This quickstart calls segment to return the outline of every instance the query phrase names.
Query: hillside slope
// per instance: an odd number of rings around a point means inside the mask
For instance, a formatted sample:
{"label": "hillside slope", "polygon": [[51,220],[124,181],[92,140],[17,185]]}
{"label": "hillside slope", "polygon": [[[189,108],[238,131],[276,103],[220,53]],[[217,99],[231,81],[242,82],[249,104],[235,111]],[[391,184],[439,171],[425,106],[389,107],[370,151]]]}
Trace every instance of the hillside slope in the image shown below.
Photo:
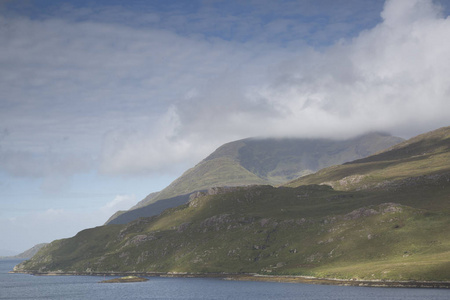
{"label": "hillside slope", "polygon": [[[290,183],[291,187],[256,186],[209,189],[190,198],[189,203],[167,210],[155,217],[138,220],[125,225],[110,225],[82,231],[73,238],[55,241],[29,260],[15,267],[17,272],[43,273],[50,272],[98,273],[105,272],[182,272],[206,274],[219,272],[300,275],[322,277],[373,280],[407,280],[450,281],[450,237],[447,232],[450,225],[450,160],[447,159],[450,151],[448,135],[450,128],[445,128],[434,138],[435,132],[420,136],[370,158],[321,171],[307,178],[308,186],[301,180]],[[333,183],[359,175],[363,170],[365,175],[377,174],[377,180],[369,184],[349,185],[337,190],[328,185],[317,185],[325,180]],[[415,151],[419,145],[426,145],[426,154]],[[315,177],[318,181],[310,184]]]}
{"label": "hillside slope", "polygon": [[48,244],[49,243],[40,243],[25,251],[15,256],[14,257],[14,258],[21,259],[28,259],[32,257],[42,248]]}
{"label": "hillside slope", "polygon": [[393,147],[375,155],[341,165],[323,169],[315,173],[295,180],[287,184],[288,187],[297,187],[302,185],[315,184],[326,184],[331,186],[336,190],[393,189],[397,187],[410,184],[415,185],[416,181],[436,181],[450,171],[450,127],[444,127],[418,136],[394,146]]}
{"label": "hillside slope", "polygon": [[159,194],[154,200],[158,200],[195,191],[217,186],[238,186],[258,184],[265,184],[278,185],[306,174],[311,173],[328,166],[335,165],[361,158],[385,149],[401,142],[403,139],[380,133],[372,133],[347,140],[309,139],[261,139],[251,138],[228,143],[220,147],[192,169],[187,171]]}
{"label": "hillside slope", "polygon": [[341,141],[324,139],[258,139],[252,138],[231,142],[223,145],[194,167],[187,171],[158,194],[153,194],[140,202],[140,207],[134,208],[127,212],[120,212],[111,217],[106,224],[123,224],[134,220],[138,217],[148,217],[159,213],[159,211],[153,211],[151,206],[145,207],[156,202],[162,205],[161,201],[184,195],[187,203],[189,194],[219,186],[242,186],[268,184],[273,185],[278,185],[303,175],[311,173],[325,167],[361,158],[387,148],[404,140],[400,138],[380,133],[371,133],[351,139]]}

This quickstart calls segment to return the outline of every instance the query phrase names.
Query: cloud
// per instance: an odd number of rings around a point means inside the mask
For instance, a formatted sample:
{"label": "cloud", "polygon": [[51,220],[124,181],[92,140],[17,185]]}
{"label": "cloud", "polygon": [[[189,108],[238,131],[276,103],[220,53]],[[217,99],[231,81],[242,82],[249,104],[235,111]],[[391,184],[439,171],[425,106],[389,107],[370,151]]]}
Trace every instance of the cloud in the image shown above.
{"label": "cloud", "polygon": [[[120,7],[95,3],[66,5],[10,1],[0,6],[0,174],[4,180],[3,186],[15,186],[10,197],[23,185],[24,190],[57,193],[62,202],[73,182],[90,188],[110,179],[117,183],[124,176],[139,179],[147,189],[146,180],[164,182],[197,163],[223,143],[252,136],[348,137],[369,131],[380,130],[407,137],[447,125],[450,118],[450,43],[447,37],[450,31],[449,6],[444,0],[438,5],[429,0],[400,0],[378,1],[254,1],[170,2],[123,2]],[[19,216],[14,220],[0,219],[1,241],[20,239],[35,243],[75,234],[78,230],[103,223],[115,210],[131,206],[136,199],[117,190],[118,196],[103,206],[86,213],[67,210],[50,210]],[[25,205],[44,197],[40,194],[22,197]],[[43,202],[30,207],[59,207],[54,203]],[[30,227],[46,234],[37,240]],[[93,204],[82,204],[87,199],[79,199],[82,208]]]}
{"label": "cloud", "polygon": [[[120,132],[135,127],[140,130],[163,111],[171,99],[175,99],[214,71],[216,67],[225,68],[227,61],[210,66],[200,61],[215,61],[217,57],[223,56],[225,49],[211,49],[207,43],[198,43],[167,32],[150,30],[146,32],[115,25],[105,25],[93,23],[75,23],[59,20],[48,20],[10,19],[3,17],[0,38],[3,42],[0,47],[0,59],[5,71],[1,73],[0,91],[3,96],[0,127],[11,132],[8,138],[2,139],[0,151],[2,168],[12,174],[22,176],[46,176],[50,172],[59,173],[72,170],[76,173],[86,163],[73,165],[78,160],[74,156],[98,156],[103,136],[117,128]],[[177,45],[184,51],[174,50],[173,45]]]}
{"label": "cloud", "polygon": [[430,1],[426,0],[421,0],[419,1],[415,0],[411,1],[405,0],[400,0],[394,1],[390,0],[386,2],[383,12],[381,14],[385,25],[389,27],[396,28],[403,26],[408,26],[415,22],[420,22],[426,20],[433,20],[440,16],[441,9],[438,6],[432,5]]}
{"label": "cloud", "polygon": [[130,174],[154,172],[158,172],[162,173],[170,171],[170,165],[176,165],[185,160],[192,151],[192,145],[176,134],[180,125],[178,117],[174,111],[169,109],[152,129],[150,124],[148,130],[128,130],[124,129],[111,131],[106,136],[104,140],[100,168],[101,172],[108,174],[117,174],[126,173]]}
{"label": "cloud", "polygon": [[[382,2],[372,2],[368,8],[359,1],[352,2],[352,10],[345,9],[348,1],[321,2],[315,6],[308,2],[252,3],[231,2],[226,8],[221,1],[187,7],[181,2],[169,9],[145,8],[131,5],[125,8],[96,6],[55,8],[50,14],[34,18],[0,15],[0,61],[4,71],[0,75],[0,94],[5,95],[0,112],[0,129],[9,134],[0,139],[0,167],[11,174],[69,178],[74,174],[94,169],[109,175],[137,175],[175,172],[196,163],[223,143],[251,136],[347,137],[373,130],[389,131],[406,137],[449,124],[449,94],[449,43],[446,38],[450,31],[448,18],[444,18],[442,9],[430,1],[386,1],[382,14],[374,14]],[[48,189],[67,186],[64,181],[49,180]],[[362,25],[366,30],[356,33]]]}
{"label": "cloud", "polygon": [[138,202],[138,200],[134,194],[128,195],[124,194],[126,195],[118,195],[110,202],[100,208],[100,210],[102,214],[102,219],[106,219],[105,220],[111,216],[116,212],[122,210],[128,210]]}
{"label": "cloud", "polygon": [[[450,107],[449,96],[450,65],[446,57],[450,50],[450,44],[446,38],[450,30],[450,19],[442,17],[441,9],[430,1],[387,1],[381,14],[382,22],[350,39],[345,39],[320,51],[309,48],[300,50],[272,48],[268,51],[251,56],[245,47],[235,52],[249,59],[234,61],[233,68],[219,69],[215,76],[185,93],[184,97],[173,103],[164,116],[157,121],[157,131],[141,131],[121,134],[120,144],[108,143],[104,150],[103,161],[104,171],[116,173],[160,170],[187,160],[194,164],[225,142],[250,136],[288,136],[342,138],[354,136],[369,131],[385,131],[408,137],[448,124]],[[246,43],[254,49],[262,45],[255,41]]]}
{"label": "cloud", "polygon": [[[430,1],[387,1],[382,13],[383,22],[352,39],[342,41],[320,52],[315,50],[300,52],[296,58],[268,65],[272,73],[265,80],[250,87],[224,81],[211,85],[209,92],[184,106],[180,105],[182,119],[187,121],[183,128],[199,128],[204,124],[208,124],[206,128],[214,132],[216,120],[220,128],[233,128],[228,132],[240,130],[247,135],[276,135],[341,137],[358,134],[371,130],[384,130],[408,136],[449,124],[449,64],[446,58],[450,45],[445,37],[450,31],[450,18],[441,18],[439,8]],[[215,100],[228,97],[221,102],[224,107],[215,106]],[[199,111],[198,117],[189,119],[193,111]],[[237,109],[233,109],[234,104],[238,104]],[[206,131],[201,134],[209,135]]]}
{"label": "cloud", "polygon": [[[0,92],[2,96],[0,115],[0,128],[11,133],[0,145],[1,167],[11,174],[21,176],[46,176],[50,169],[58,174],[64,169],[76,173],[80,171],[69,164],[75,161],[74,156],[84,156],[87,163],[96,169],[95,160],[100,158],[102,170],[112,171],[120,169],[113,164],[132,164],[123,170],[136,170],[132,165],[144,160],[145,167],[152,162],[181,161],[179,154],[184,152],[185,142],[171,138],[167,141],[166,119],[170,118],[170,107],[181,101],[186,101],[185,96],[221,73],[234,70],[254,56],[251,49],[242,48],[239,44],[218,39],[213,41],[184,37],[163,29],[135,28],[112,23],[53,18],[38,18],[0,16],[0,62],[4,69],[0,76]],[[123,150],[111,142],[113,135],[124,137]],[[145,150],[161,151],[157,159],[146,158]],[[136,161],[126,155],[137,150],[142,156]],[[119,159],[105,167],[104,156]],[[111,149],[104,149],[104,145],[111,145]],[[160,116],[165,113],[167,117],[161,120]],[[129,136],[126,132],[136,132]],[[163,168],[155,166],[156,171]]]}
{"label": "cloud", "polygon": [[71,185],[72,177],[76,174],[88,173],[93,167],[93,159],[82,154],[70,153],[63,154],[50,151],[40,154],[33,153],[30,151],[15,151],[7,150],[2,152],[0,148],[0,169],[7,174],[17,177],[37,179],[41,179],[40,190],[46,194],[57,194],[69,189]]}

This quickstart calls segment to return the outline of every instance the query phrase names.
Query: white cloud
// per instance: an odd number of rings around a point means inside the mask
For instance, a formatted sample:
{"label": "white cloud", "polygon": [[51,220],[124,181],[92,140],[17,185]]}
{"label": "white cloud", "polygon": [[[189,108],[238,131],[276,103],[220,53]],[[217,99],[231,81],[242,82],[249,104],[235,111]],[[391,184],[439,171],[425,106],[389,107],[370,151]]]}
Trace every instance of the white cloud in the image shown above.
{"label": "white cloud", "polygon": [[186,160],[193,150],[191,144],[182,137],[178,136],[177,131],[180,125],[178,117],[174,110],[170,109],[154,127],[149,126],[148,130],[117,130],[109,132],[104,140],[100,170],[104,173],[111,174],[153,172],[165,172],[170,171],[171,165],[176,165]]}
{"label": "white cloud", "polygon": [[105,205],[101,208],[105,215],[109,215],[109,216],[120,210],[126,210],[136,204],[138,200],[137,200],[135,195],[133,194],[131,195],[118,195],[110,202]]}
{"label": "white cloud", "polygon": [[[214,2],[187,9],[184,1],[165,11],[132,3],[128,8],[95,6],[86,7],[54,5],[31,18],[5,10],[0,12],[0,173],[4,178],[21,177],[25,191],[38,181],[43,192],[67,192],[79,174],[92,174],[90,187],[109,176],[134,175],[155,179],[168,173],[177,175],[203,158],[223,143],[251,136],[344,137],[374,130],[388,131],[406,137],[447,125],[450,118],[450,40],[450,20],[438,6],[427,0],[407,0],[387,1],[380,16],[380,1],[281,1],[232,2]],[[91,213],[80,213],[67,210],[38,212],[12,220],[0,219],[0,241],[22,239],[34,243],[75,234],[78,230],[103,223],[117,209],[132,206],[135,198],[122,194]],[[23,205],[45,197],[28,196]],[[80,208],[93,205],[80,199]],[[4,186],[16,184],[15,180],[6,180]],[[36,240],[37,230],[45,234]],[[30,226],[36,226],[36,231],[29,231]]]}
{"label": "white cloud", "polygon": [[[4,66],[0,76],[0,92],[4,109],[0,111],[0,129],[10,131],[9,136],[1,141],[0,150],[0,166],[9,173],[20,176],[27,175],[46,176],[47,172],[64,169],[76,173],[81,171],[69,165],[65,169],[58,166],[64,161],[70,164],[75,156],[85,155],[85,163],[96,169],[95,159],[99,158],[102,144],[114,147],[104,150],[118,160],[110,163],[106,170],[123,170],[114,165],[131,164],[123,171],[141,170],[140,163],[127,153],[139,152],[144,168],[153,162],[160,162],[151,169],[160,170],[166,162],[178,162],[184,158],[178,156],[185,152],[186,143],[168,136],[173,127],[170,123],[166,129],[166,123],[172,121],[163,119],[158,126],[153,120],[161,120],[160,115],[169,110],[168,117],[172,119],[169,107],[182,100],[189,91],[207,84],[208,80],[228,71],[237,70],[254,55],[251,50],[234,43],[218,40],[210,41],[183,37],[164,30],[142,29],[108,23],[78,22],[59,19],[34,19],[0,16],[0,41],[0,63]],[[111,134],[125,137],[122,150],[111,142]],[[150,155],[159,157],[146,157],[149,149]],[[50,161],[59,160],[57,164]],[[19,161],[18,156],[25,158]],[[39,164],[43,169],[36,168]]]}
{"label": "white cloud", "polygon": [[[11,174],[47,176],[50,182],[44,186],[53,190],[68,183],[50,180],[64,173],[67,179],[73,174],[98,168],[106,174],[143,174],[172,171],[191,166],[223,143],[248,136],[275,135],[344,137],[370,130],[390,131],[405,137],[446,125],[448,121],[450,64],[447,58],[450,48],[447,36],[450,31],[448,18],[443,18],[440,9],[430,1],[387,1],[381,14],[381,23],[362,32],[353,38],[347,38],[355,23],[348,22],[359,11],[370,16],[357,0],[351,13],[336,4],[324,12],[308,4],[282,3],[278,5],[256,5],[254,13],[244,10],[232,17],[242,25],[248,16],[248,27],[236,28],[239,39],[218,35],[233,21],[219,14],[214,4],[182,16],[174,11],[150,15],[146,20],[143,13],[115,8],[93,8],[82,10],[67,6],[60,17],[24,18],[1,16],[0,39],[0,61],[5,67],[0,76],[0,93],[5,96],[2,104],[8,109],[0,110],[0,130],[8,129],[9,135],[0,140],[0,166]],[[327,25],[342,24],[342,41],[316,50],[305,46],[315,34],[329,35],[334,32]],[[312,20],[314,16],[329,15],[331,10],[336,12],[329,23],[295,23],[296,19]],[[274,17],[265,21],[261,18],[266,10],[274,11]],[[216,21],[218,28],[207,30]],[[283,38],[275,39],[282,33],[286,33]],[[116,20],[125,20],[122,26]]]}
{"label": "white cloud", "polygon": [[384,25],[388,27],[395,28],[400,27],[404,25],[408,26],[416,22],[420,22],[426,20],[431,20],[435,19],[440,16],[440,11],[439,7],[434,5],[428,0],[387,0],[384,9],[381,15],[384,21]]}
{"label": "white cloud", "polygon": [[320,52],[311,49],[303,51],[277,50],[259,55],[228,72],[221,72],[198,88],[186,92],[186,98],[175,103],[158,122],[157,130],[139,131],[120,138],[121,143],[112,147],[110,142],[105,149],[112,151],[112,155],[104,155],[104,170],[130,173],[145,170],[162,170],[183,161],[190,160],[193,165],[221,144],[231,140],[251,136],[267,136],[348,137],[374,130],[387,131],[407,137],[447,125],[450,118],[450,90],[450,63],[447,57],[450,52],[450,43],[446,37],[450,32],[450,19],[441,18],[439,8],[428,1],[387,1],[382,14],[383,22],[352,39],[340,42]]}
{"label": "white cloud", "polygon": [[[247,135],[277,135],[318,136],[332,137],[359,134],[369,130],[387,130],[407,137],[448,124],[450,107],[449,97],[450,63],[447,57],[450,50],[450,44],[446,37],[450,31],[450,19],[440,17],[439,9],[429,1],[388,1],[382,14],[384,21],[374,28],[363,32],[353,39],[336,44],[321,52],[313,51],[301,53],[294,59],[287,59],[276,68],[272,66],[272,72],[267,80],[254,85],[250,88],[229,82],[223,81],[210,87],[213,92],[198,97],[197,102],[190,102],[187,108],[180,106],[181,115],[193,116],[192,111],[201,111],[196,118],[185,117],[184,128],[194,128],[208,137],[207,130],[231,132],[240,130]],[[216,104],[216,99],[224,99],[218,103],[232,106],[222,110]],[[232,109],[235,102],[239,105],[237,110]],[[203,124],[208,124],[203,132],[200,128]],[[231,92],[224,95],[225,89]]]}

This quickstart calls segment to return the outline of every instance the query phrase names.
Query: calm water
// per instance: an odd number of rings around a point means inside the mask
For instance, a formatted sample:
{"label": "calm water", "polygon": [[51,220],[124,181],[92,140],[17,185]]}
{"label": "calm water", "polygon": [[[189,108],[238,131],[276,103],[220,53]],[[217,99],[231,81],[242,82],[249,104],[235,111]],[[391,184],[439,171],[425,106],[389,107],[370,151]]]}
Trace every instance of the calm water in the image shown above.
{"label": "calm water", "polygon": [[0,260],[0,299],[128,299],[244,299],[248,300],[275,299],[374,299],[392,299],[407,300],[416,299],[450,299],[450,291],[435,289],[404,289],[348,287],[300,284],[226,281],[218,279],[162,278],[150,278],[148,282],[138,283],[112,284],[98,284],[104,278],[92,276],[34,276],[22,274],[7,274],[19,261]]}

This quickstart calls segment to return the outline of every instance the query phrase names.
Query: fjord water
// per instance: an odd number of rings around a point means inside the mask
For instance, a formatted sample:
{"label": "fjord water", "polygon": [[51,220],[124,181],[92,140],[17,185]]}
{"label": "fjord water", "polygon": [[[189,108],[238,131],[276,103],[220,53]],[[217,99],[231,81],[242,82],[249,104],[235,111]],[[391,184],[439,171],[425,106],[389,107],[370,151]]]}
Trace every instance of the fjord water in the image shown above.
{"label": "fjord water", "polygon": [[148,282],[134,283],[98,284],[104,277],[90,276],[34,276],[23,274],[7,274],[21,260],[0,260],[0,299],[133,299],[247,299],[251,300],[272,299],[384,299],[400,300],[423,299],[435,300],[449,299],[450,290],[430,289],[376,288],[350,287],[301,284],[293,283],[275,283],[232,281],[216,279],[190,278],[150,278]]}

